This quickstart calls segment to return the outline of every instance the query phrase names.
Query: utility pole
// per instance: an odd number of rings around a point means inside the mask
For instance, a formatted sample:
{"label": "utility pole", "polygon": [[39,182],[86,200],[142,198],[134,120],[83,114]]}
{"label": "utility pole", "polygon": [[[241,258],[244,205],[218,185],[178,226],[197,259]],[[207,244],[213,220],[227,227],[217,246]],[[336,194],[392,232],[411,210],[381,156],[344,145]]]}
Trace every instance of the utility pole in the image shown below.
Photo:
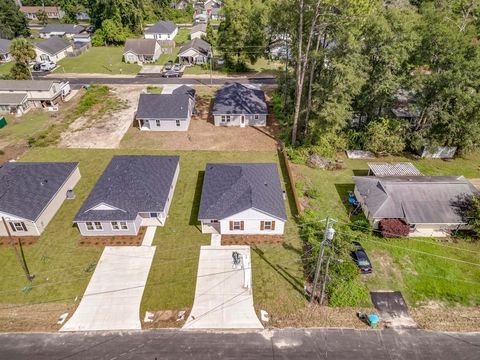
{"label": "utility pole", "polygon": [[16,256],[22,267],[25,273],[27,280],[32,281],[35,277],[35,275],[31,274],[29,271],[24,255],[22,245],[20,239],[18,239],[18,246],[19,244],[21,254],[19,253],[17,248],[12,238],[12,236],[6,222],[5,217],[2,216],[2,220],[5,228],[10,239],[11,244],[14,249]]}
{"label": "utility pole", "polygon": [[211,47],[210,66],[210,85],[213,85],[213,60],[214,62],[213,53],[213,46]]}
{"label": "utility pole", "polygon": [[329,217],[325,218],[326,224],[323,239],[321,243],[321,246],[318,257],[315,271],[315,275],[313,284],[310,299],[311,304],[314,300],[315,296],[315,292],[319,281],[321,268],[322,263],[325,249],[325,247],[333,238],[335,231],[332,226],[335,221]]}

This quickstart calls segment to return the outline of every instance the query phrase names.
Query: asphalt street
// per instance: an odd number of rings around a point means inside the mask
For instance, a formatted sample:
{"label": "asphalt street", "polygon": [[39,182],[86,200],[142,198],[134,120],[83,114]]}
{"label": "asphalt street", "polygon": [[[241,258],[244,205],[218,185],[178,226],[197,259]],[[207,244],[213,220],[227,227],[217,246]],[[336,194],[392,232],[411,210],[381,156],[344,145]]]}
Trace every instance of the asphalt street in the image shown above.
{"label": "asphalt street", "polygon": [[27,359],[43,360],[64,359],[106,359],[110,360],[133,359],[203,359],[313,359],[318,360],[329,359],[380,360],[417,359],[448,360],[480,360],[480,333],[468,334],[430,332],[419,330],[369,330],[315,329],[284,329],[274,331],[268,330],[253,332],[230,332],[166,330],[156,330],[125,333],[60,333],[4,334],[0,335],[0,359],[10,360]]}

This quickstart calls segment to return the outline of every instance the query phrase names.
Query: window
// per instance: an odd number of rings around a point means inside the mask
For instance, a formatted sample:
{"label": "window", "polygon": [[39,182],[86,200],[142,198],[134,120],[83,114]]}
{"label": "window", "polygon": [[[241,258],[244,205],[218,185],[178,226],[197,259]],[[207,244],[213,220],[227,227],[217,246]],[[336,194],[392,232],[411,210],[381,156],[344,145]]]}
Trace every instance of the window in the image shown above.
{"label": "window", "polygon": [[94,230],[94,227],[92,222],[86,222],[86,224],[87,230],[92,231]]}
{"label": "window", "polygon": [[257,120],[259,119],[259,115],[254,115],[254,119]]}
{"label": "window", "polygon": [[94,222],[95,231],[96,230],[103,230],[103,227],[101,222]]}
{"label": "window", "polygon": [[151,214],[150,212],[150,217],[152,218],[156,218],[157,217],[157,213],[156,212],[152,212]]}
{"label": "window", "polygon": [[161,124],[160,120],[156,120],[156,126],[159,127],[161,126]]}
{"label": "window", "polygon": [[225,122],[226,121],[226,117],[222,115],[221,118],[221,122]]}
{"label": "window", "polygon": [[210,220],[210,223],[219,223],[219,220]]}
{"label": "window", "polygon": [[241,224],[242,226],[241,221],[234,221],[233,224],[233,230],[241,230]]}
{"label": "window", "polygon": [[10,226],[11,226],[13,232],[22,231],[27,231],[27,229],[24,222],[10,222]]}
{"label": "window", "polygon": [[114,221],[115,222],[111,222],[112,229],[114,230],[118,230],[120,229],[119,226],[118,222]]}
{"label": "window", "polygon": [[270,221],[264,221],[264,230],[272,230],[272,222]]}
{"label": "window", "polygon": [[176,120],[176,126],[179,127],[180,125],[180,120]]}
{"label": "window", "polygon": [[226,117],[226,121],[229,122],[230,122],[231,118],[231,116],[229,115],[227,116]]}

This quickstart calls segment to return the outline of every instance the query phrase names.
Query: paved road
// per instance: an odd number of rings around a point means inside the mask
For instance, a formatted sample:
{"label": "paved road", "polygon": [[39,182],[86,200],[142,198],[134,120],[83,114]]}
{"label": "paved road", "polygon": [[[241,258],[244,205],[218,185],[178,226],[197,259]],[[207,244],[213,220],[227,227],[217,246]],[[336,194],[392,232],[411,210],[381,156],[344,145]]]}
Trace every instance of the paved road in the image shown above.
{"label": "paved road", "polygon": [[379,331],[363,331],[332,329],[293,330],[287,329],[274,331],[227,333],[204,332],[173,330],[160,330],[126,333],[101,333],[75,334],[71,333],[39,334],[0,334],[0,359],[17,360],[21,359],[52,360],[101,359],[105,360],[144,359],[152,360],[157,359],[242,359],[314,359],[397,360],[401,359],[414,360],[418,359],[447,360],[478,360],[480,356],[480,334],[435,333],[418,330],[395,332],[391,330]]}

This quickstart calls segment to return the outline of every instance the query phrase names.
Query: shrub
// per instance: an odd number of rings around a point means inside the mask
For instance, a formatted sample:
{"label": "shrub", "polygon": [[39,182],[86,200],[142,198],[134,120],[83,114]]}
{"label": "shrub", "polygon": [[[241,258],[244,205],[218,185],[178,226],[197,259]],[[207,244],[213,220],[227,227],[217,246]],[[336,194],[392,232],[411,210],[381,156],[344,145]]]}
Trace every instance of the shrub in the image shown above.
{"label": "shrub", "polygon": [[371,231],[371,226],[367,219],[359,219],[354,221],[350,224],[350,226],[351,230],[355,231],[359,231],[365,233],[370,233]]}
{"label": "shrub", "polygon": [[400,219],[382,219],[379,224],[379,229],[383,237],[390,238],[399,237],[403,237],[408,235],[410,231],[410,226]]}
{"label": "shrub", "polygon": [[312,199],[316,199],[320,197],[320,191],[316,188],[310,188],[305,191],[305,195],[310,198]]}

